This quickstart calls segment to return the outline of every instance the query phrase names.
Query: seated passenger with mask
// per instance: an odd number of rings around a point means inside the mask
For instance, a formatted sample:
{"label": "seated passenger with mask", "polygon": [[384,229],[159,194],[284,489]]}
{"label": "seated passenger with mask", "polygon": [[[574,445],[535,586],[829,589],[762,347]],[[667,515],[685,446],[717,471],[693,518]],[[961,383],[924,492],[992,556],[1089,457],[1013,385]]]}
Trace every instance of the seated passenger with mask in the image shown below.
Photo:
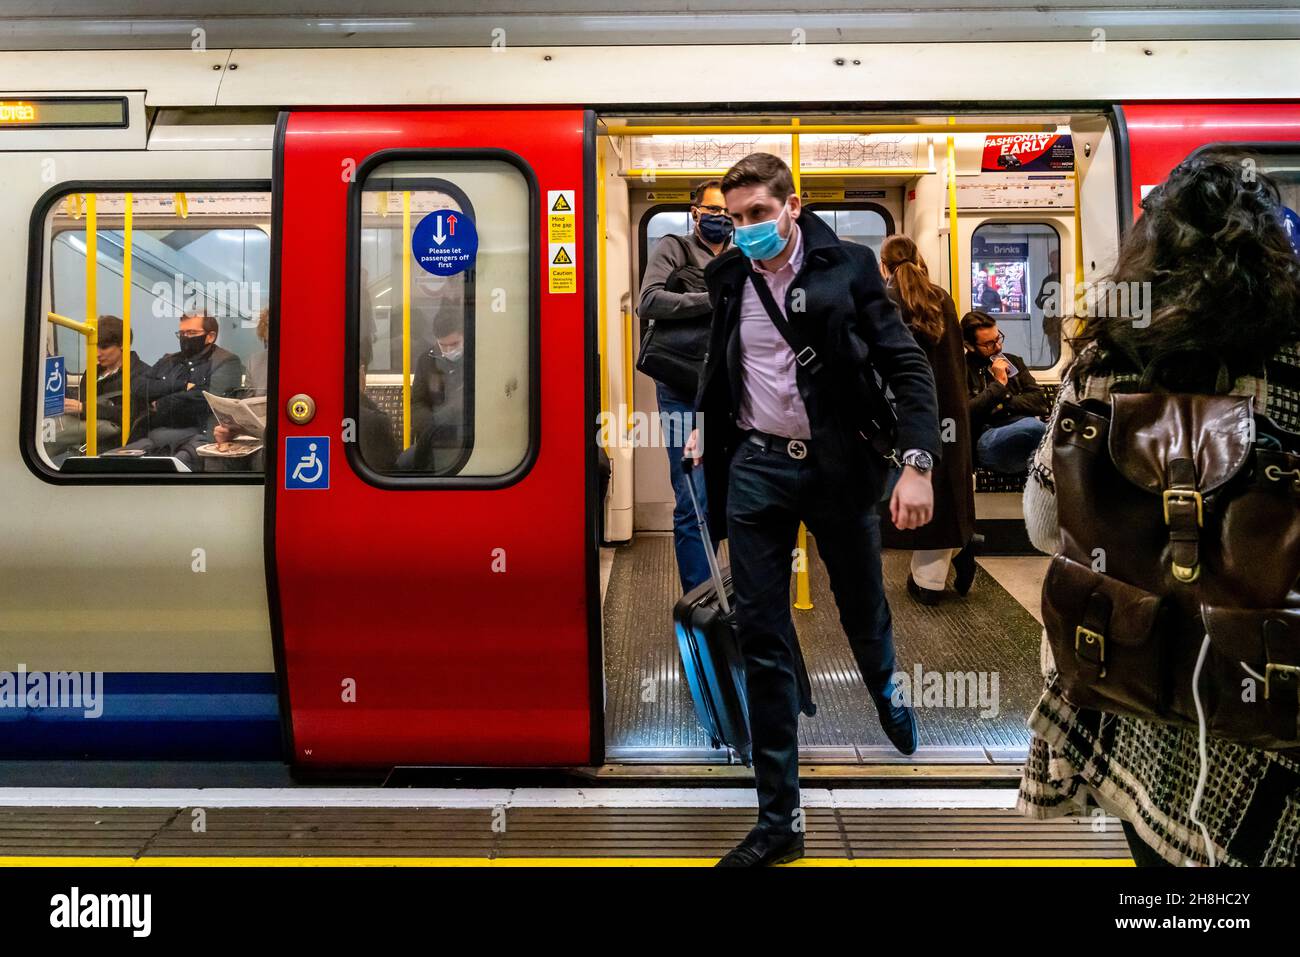
{"label": "seated passenger with mask", "polygon": [[150,455],[175,456],[191,469],[198,468],[196,449],[198,444],[211,441],[215,421],[203,391],[226,397],[234,395],[240,387],[243,373],[242,364],[238,356],[216,345],[219,326],[216,318],[197,313],[181,317],[177,334],[180,346],[178,352],[166,354],[144,374],[132,377],[132,407],[135,417],[131,427],[129,449],[143,449]]}

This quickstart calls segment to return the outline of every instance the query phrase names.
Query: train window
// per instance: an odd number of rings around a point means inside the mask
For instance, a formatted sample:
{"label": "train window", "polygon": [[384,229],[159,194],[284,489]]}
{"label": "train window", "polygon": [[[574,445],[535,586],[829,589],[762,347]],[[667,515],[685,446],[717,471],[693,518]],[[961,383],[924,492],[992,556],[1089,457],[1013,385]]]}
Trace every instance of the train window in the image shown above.
{"label": "train window", "polygon": [[689,236],[694,228],[689,204],[664,204],[652,208],[642,216],[640,225],[639,264],[639,276],[643,277],[648,261],[649,253],[665,236],[672,235]]}
{"label": "train window", "polygon": [[822,204],[809,204],[808,209],[823,219],[835,232],[840,239],[858,243],[870,247],[878,259],[884,239],[894,231],[893,220],[886,208],[874,204],[862,203],[848,203]]}
{"label": "train window", "polygon": [[255,480],[262,470],[268,353],[271,197],[266,183],[219,188],[195,184],[151,184],[126,192],[116,183],[107,191],[60,191],[34,213],[32,250],[40,252],[39,287],[29,291],[28,397],[34,407],[25,444],[29,462],[43,475],[181,476]]}
{"label": "train window", "polygon": [[971,309],[985,311],[995,316],[1006,339],[1005,350],[1023,358],[1030,369],[1049,369],[1058,363],[1061,348],[1060,237],[1053,225],[1038,223],[983,223],[973,232],[971,243]]}
{"label": "train window", "polygon": [[358,239],[353,278],[357,305],[352,321],[359,393],[348,401],[357,425],[354,465],[373,482],[380,485],[481,484],[482,479],[506,477],[523,466],[530,450],[534,416],[534,296],[531,174],[507,159],[401,159],[382,163],[363,175],[353,191],[354,230]]}

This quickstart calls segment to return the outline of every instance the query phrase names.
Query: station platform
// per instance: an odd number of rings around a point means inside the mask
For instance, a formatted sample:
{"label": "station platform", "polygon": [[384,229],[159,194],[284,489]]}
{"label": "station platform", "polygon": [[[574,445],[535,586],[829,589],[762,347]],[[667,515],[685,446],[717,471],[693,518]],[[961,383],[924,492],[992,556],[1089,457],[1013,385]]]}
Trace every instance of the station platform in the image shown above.
{"label": "station platform", "polygon": [[[213,867],[464,866],[710,866],[748,832],[756,815],[753,790],[727,787],[668,788],[646,787],[435,789],[319,787],[263,788],[23,788],[0,788],[0,867],[29,866]],[[1014,811],[1014,788],[910,788],[804,788],[807,857],[791,866],[1128,866],[1132,863],[1117,819],[1100,817],[1031,821]]]}

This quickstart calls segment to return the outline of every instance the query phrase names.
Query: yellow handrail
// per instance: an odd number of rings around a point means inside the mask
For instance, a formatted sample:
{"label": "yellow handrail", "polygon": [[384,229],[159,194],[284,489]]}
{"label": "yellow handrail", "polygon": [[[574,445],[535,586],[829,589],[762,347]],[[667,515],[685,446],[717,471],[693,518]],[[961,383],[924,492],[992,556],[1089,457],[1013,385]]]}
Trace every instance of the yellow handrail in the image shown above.
{"label": "yellow handrail", "polygon": [[411,446],[411,245],[411,193],[407,189],[403,193],[402,208],[403,214],[401,258],[403,263],[402,272],[402,295],[403,363],[402,386],[403,418],[403,450]]}
{"label": "yellow handrail", "polygon": [[[960,248],[958,230],[958,211],[956,181],[956,161],[955,140],[951,134],[947,138],[947,186],[949,210],[949,232],[950,278],[951,294],[956,305],[961,295],[959,262],[960,258]],[[955,117],[949,117],[949,123],[955,123]],[[958,307],[959,315],[962,310]]]}
{"label": "yellow handrail", "polygon": [[[1081,166],[1077,150],[1075,154],[1074,188],[1074,292],[1072,314],[1074,321],[1073,336],[1079,336],[1084,320],[1079,313],[1087,311],[1080,309],[1081,299],[1086,299],[1082,233],[1081,204]],[[1063,306],[1064,297],[1058,293],[1056,299],[1058,310]]]}
{"label": "yellow handrail", "polygon": [[95,328],[88,324],[53,312],[47,312],[47,318],[52,324],[67,328],[78,333],[83,336],[88,336],[95,332]]}
{"label": "yellow handrail", "polygon": [[623,327],[624,353],[624,389],[627,413],[626,428],[629,440],[634,437],[634,402],[633,395],[634,373],[634,353],[632,337],[633,326],[632,309],[629,303],[621,308]]}
{"label": "yellow handrail", "polygon": [[122,344],[122,374],[120,436],[120,444],[125,447],[129,438],[131,418],[131,361],[130,354],[131,332],[131,301],[133,222],[133,193],[127,192],[124,197],[123,264]]}
{"label": "yellow handrail", "polygon": [[610,399],[610,389],[608,359],[608,324],[606,304],[606,261],[605,257],[606,203],[606,164],[603,145],[596,148],[596,186],[597,224],[596,249],[598,272],[598,294],[597,299],[599,383],[600,403],[600,420],[602,427],[598,432],[599,438],[610,438],[605,433],[609,423]]}
{"label": "yellow handrail", "polygon": [[86,456],[97,457],[97,362],[95,356],[97,341],[97,195],[89,192],[86,196],[86,269],[85,292],[86,324],[90,330],[86,336],[86,363],[80,389],[83,408],[86,416]]}
{"label": "yellow handrail", "polygon": [[[794,607],[800,610],[810,610],[813,606],[811,600],[808,566],[807,537],[807,527],[801,522],[798,529],[797,538],[798,562],[796,570],[796,596]],[[798,117],[791,120],[791,168],[796,196],[801,193],[801,173],[800,128]]]}

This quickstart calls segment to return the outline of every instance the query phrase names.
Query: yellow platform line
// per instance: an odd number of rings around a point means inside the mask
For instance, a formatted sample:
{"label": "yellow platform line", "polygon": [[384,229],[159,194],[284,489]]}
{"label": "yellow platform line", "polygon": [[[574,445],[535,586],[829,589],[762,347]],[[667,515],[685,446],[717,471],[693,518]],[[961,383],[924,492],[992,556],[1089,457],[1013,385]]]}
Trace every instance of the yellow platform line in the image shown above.
{"label": "yellow platform line", "polygon": [[[77,856],[0,856],[0,867],[483,867],[712,867],[718,858],[548,857],[477,858],[473,857],[258,857],[235,856],[195,857],[148,857],[144,858]],[[1129,858],[927,858],[905,859],[881,858],[846,859],[838,858],[805,858],[789,866],[836,867],[1114,867],[1134,866]]]}

